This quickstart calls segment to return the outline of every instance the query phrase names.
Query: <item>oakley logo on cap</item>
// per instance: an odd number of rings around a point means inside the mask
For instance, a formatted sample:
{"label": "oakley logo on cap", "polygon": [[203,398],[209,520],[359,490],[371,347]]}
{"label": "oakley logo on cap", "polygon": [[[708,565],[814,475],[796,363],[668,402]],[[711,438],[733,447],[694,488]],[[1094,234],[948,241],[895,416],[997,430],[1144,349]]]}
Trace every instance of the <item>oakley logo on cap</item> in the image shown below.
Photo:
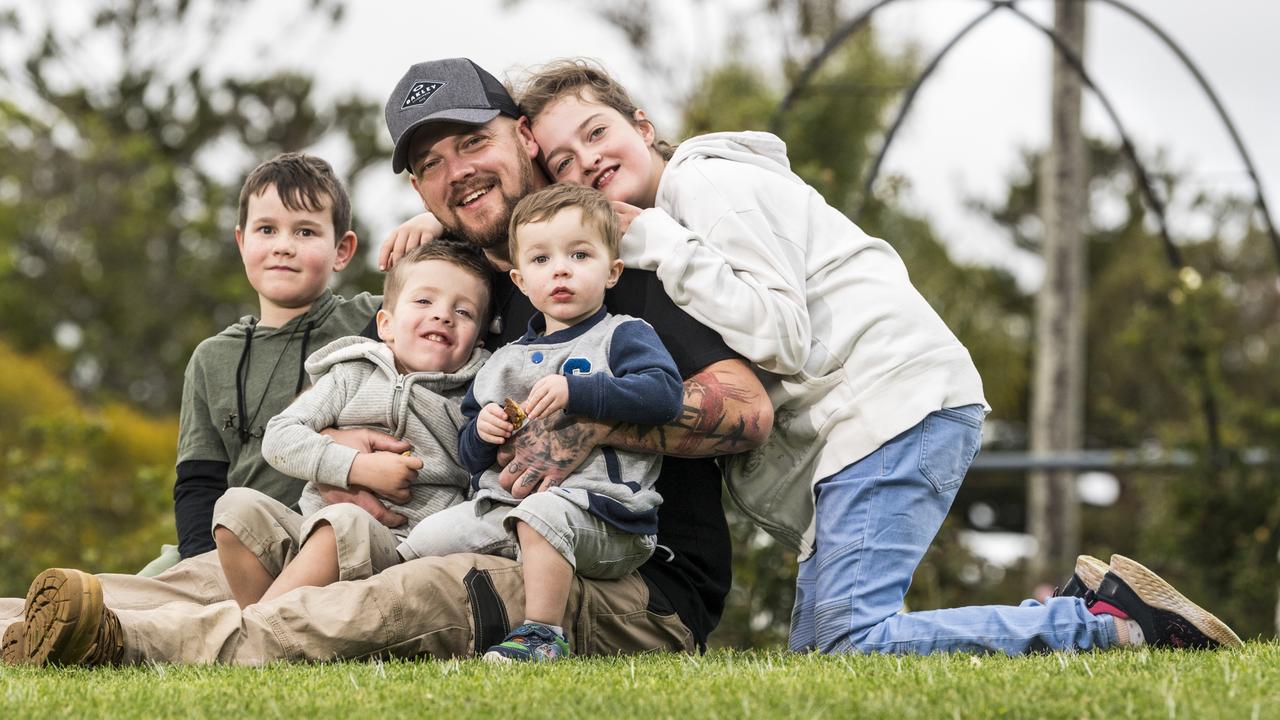
{"label": "oakley logo on cap", "polygon": [[446,83],[440,82],[431,82],[421,81],[415,83],[410,89],[403,102],[401,109],[406,109],[410,107],[423,104],[438,90]]}

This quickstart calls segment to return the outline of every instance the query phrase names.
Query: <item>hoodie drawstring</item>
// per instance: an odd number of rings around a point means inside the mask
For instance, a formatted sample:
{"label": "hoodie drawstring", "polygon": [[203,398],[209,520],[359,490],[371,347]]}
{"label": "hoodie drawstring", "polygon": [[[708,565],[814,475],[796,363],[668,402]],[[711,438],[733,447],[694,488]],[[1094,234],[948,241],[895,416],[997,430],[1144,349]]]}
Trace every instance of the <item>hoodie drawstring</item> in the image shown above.
{"label": "hoodie drawstring", "polygon": [[314,321],[309,321],[304,331],[299,359],[298,374],[295,387],[294,396],[298,395],[301,391],[306,378],[305,366],[305,362],[308,356],[310,335],[314,327]]}
{"label": "hoodie drawstring", "polygon": [[257,319],[252,318],[245,332],[245,341],[237,367],[236,376],[236,409],[238,421],[237,430],[242,443],[247,443],[251,434],[247,426],[246,417],[247,412],[245,402],[245,395],[247,383],[247,377],[251,353],[252,339],[256,329]]}
{"label": "hoodie drawstring", "polygon": [[[246,331],[245,342],[237,368],[236,377],[237,406],[234,420],[236,429],[242,443],[248,443],[251,437],[262,438],[264,427],[252,428],[267,396],[270,392],[273,378],[302,322],[295,324],[268,375],[259,400],[251,417],[247,415],[246,398],[251,357],[252,338],[256,330],[258,319],[252,318]],[[299,393],[306,378],[305,365],[310,335],[315,325],[314,321],[309,321],[305,327],[302,344],[302,351],[299,363],[299,373],[294,394]],[[229,418],[227,428],[231,427],[233,421]]]}

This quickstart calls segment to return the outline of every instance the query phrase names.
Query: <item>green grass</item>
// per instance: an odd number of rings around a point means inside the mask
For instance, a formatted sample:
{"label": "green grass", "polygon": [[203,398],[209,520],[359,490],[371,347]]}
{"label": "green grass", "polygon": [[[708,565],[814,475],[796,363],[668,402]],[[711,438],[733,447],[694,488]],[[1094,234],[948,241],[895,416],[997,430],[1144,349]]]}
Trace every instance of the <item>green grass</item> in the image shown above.
{"label": "green grass", "polygon": [[411,661],[273,665],[262,668],[198,667],[152,665],[118,669],[0,668],[0,718],[289,717],[507,717],[511,720],[540,717],[610,719],[792,717],[986,718],[991,717],[1151,718],[1280,717],[1280,644],[1252,642],[1242,650],[1223,652],[1122,651],[1021,657],[950,655],[902,658],[886,656],[823,657],[772,652],[714,652],[705,656],[654,656],[569,660],[553,666],[497,668],[475,661]]}

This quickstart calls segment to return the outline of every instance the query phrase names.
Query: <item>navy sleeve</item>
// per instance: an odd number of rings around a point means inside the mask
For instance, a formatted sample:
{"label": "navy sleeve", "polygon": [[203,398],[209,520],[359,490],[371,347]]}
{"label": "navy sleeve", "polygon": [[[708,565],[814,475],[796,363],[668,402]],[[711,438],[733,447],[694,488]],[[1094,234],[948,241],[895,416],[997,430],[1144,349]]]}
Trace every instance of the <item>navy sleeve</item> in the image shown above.
{"label": "navy sleeve", "polygon": [[600,419],[651,425],[667,424],[681,412],[683,397],[683,385],[676,364],[653,329],[645,322],[637,320],[623,323],[615,328],[609,349],[609,361],[611,373],[599,372],[588,375],[567,375],[569,394],[566,413]]}
{"label": "navy sleeve", "polygon": [[482,408],[474,396],[474,386],[468,390],[462,404],[461,409],[468,421],[459,434],[459,453],[463,466],[472,474],[481,472],[493,466],[497,460],[498,446],[486,442],[479,437],[477,429],[477,416]]}
{"label": "navy sleeve", "polygon": [[185,559],[215,549],[211,528],[214,506],[227,488],[228,462],[215,461],[187,461],[177,464],[177,478],[173,491],[175,520],[181,557]]}

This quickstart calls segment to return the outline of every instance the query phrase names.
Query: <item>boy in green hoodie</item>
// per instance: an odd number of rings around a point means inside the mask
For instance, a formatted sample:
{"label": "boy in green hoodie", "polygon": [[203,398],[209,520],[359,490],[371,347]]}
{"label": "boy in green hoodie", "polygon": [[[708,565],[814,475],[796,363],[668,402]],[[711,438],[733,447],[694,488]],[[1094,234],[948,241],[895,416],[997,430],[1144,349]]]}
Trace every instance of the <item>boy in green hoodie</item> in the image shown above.
{"label": "boy in green hoodie", "polygon": [[174,488],[175,516],[181,557],[186,558],[215,549],[211,529],[214,504],[229,487],[252,487],[288,505],[296,505],[303,484],[278,472],[263,460],[261,443],[266,422],[285,408],[309,382],[303,363],[310,353],[341,337],[360,334],[375,338],[372,321],[382,298],[365,292],[349,300],[333,294],[327,287],[333,274],[343,269],[354,256],[358,238],[351,228],[351,204],[345,188],[326,161],[303,153],[284,153],[261,164],[248,175],[240,194],[236,241],[249,282],[259,297],[259,316],[248,316],[198,345],[185,371],[180,420],[176,483]]}

